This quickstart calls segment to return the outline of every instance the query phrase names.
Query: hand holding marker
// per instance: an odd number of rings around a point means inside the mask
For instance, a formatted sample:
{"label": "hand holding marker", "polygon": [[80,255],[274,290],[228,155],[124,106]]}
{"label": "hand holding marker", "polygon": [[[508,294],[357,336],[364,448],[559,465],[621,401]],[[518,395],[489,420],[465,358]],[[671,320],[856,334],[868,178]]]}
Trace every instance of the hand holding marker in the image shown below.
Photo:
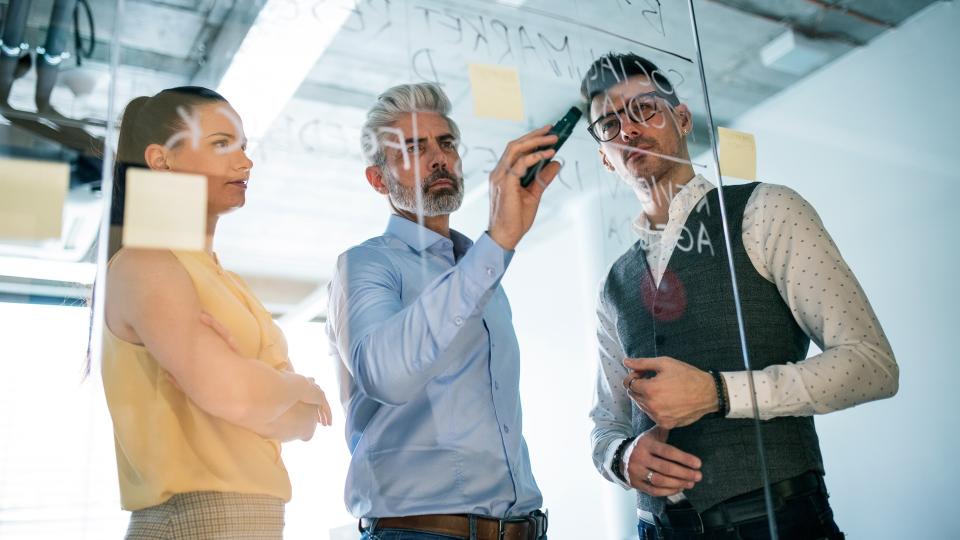
{"label": "hand holding marker", "polygon": [[[553,134],[558,136],[557,142],[551,146],[538,149],[540,151],[551,148],[557,152],[572,133],[573,129],[582,115],[581,109],[577,107],[571,107],[567,113],[549,130],[548,134]],[[542,168],[551,160],[544,159],[528,169],[526,173],[521,179],[521,186],[525,188],[532,184]]]}

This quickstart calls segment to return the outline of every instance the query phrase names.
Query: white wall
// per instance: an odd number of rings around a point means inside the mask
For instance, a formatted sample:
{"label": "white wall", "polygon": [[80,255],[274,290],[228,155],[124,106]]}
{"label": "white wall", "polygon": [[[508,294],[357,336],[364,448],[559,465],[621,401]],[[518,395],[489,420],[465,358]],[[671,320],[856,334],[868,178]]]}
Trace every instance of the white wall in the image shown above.
{"label": "white wall", "polygon": [[954,231],[960,188],[958,141],[960,68],[956,55],[960,48],[960,5],[936,4],[863,48],[855,51],[741,117],[733,127],[756,133],[758,144],[758,172],[762,180],[789,185],[813,203],[865,289],[901,365],[901,388],[896,398],[817,418],[834,506],[840,526],[854,538],[960,538],[960,522],[953,498],[959,479],[960,358],[953,347],[960,290],[956,276],[959,246]]}
{"label": "white wall", "polygon": [[595,231],[584,225],[591,218],[582,211],[590,206],[571,203],[562,214],[554,217],[529,235],[518,248],[503,283],[512,305],[514,324],[521,348],[521,394],[523,398],[524,434],[529,446],[534,474],[544,496],[544,504],[550,511],[550,540],[601,538],[625,538],[618,530],[624,511],[611,510],[610,487],[598,474],[592,464],[589,436],[591,424],[587,415],[592,403],[595,362],[593,302],[597,277],[593,262],[599,258],[593,240]]}

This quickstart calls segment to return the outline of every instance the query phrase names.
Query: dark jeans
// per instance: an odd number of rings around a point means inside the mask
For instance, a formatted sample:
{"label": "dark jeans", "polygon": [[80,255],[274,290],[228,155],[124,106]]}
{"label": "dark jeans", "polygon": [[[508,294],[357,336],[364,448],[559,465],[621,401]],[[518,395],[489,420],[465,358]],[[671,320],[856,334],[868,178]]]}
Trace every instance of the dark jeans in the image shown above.
{"label": "dark jeans", "polygon": [[[823,495],[818,494],[789,500],[775,513],[779,540],[843,540],[844,536],[834,521],[833,513]],[[746,522],[730,528],[713,530],[702,533],[687,531],[677,531],[658,527],[640,520],[638,530],[640,540],[765,540],[770,538],[767,518]]]}

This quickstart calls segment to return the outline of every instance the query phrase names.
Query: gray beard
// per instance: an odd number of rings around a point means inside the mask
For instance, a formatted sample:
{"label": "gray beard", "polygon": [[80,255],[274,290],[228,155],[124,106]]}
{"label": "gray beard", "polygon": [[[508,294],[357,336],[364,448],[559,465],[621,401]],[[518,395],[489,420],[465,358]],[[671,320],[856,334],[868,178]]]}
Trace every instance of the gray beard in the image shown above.
{"label": "gray beard", "polygon": [[[462,177],[458,177],[454,180],[455,192],[446,190],[436,193],[432,193],[424,189],[422,193],[422,209],[418,209],[415,187],[404,187],[387,167],[384,172],[391,202],[397,209],[413,214],[428,217],[450,214],[460,208],[464,197],[464,182]],[[423,187],[428,188],[436,179],[433,174],[421,180]]]}

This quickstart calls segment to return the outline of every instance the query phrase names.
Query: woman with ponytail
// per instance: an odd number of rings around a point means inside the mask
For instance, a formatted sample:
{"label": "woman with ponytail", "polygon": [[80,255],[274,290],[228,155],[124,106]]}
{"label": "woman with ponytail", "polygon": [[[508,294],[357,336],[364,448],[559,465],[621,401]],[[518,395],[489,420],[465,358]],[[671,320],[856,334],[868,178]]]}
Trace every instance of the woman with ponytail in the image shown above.
{"label": "woman with ponytail", "polygon": [[[284,504],[292,495],[288,475],[280,456],[280,442],[296,439],[310,440],[318,424],[330,425],[331,411],[323,392],[312,380],[292,372],[283,334],[242,279],[221,267],[212,248],[218,216],[243,206],[252,163],[245,153],[246,141],[238,116],[226,100],[214,91],[197,87],[181,87],[134,99],[125,109],[120,127],[111,218],[110,259],[106,282],[102,369],[104,388],[114,428],[122,507],[132,512],[127,538],[225,539],[282,537]],[[205,250],[197,252],[125,248],[117,240],[123,224],[126,174],[129,167],[204,175],[207,180],[207,240]]]}

